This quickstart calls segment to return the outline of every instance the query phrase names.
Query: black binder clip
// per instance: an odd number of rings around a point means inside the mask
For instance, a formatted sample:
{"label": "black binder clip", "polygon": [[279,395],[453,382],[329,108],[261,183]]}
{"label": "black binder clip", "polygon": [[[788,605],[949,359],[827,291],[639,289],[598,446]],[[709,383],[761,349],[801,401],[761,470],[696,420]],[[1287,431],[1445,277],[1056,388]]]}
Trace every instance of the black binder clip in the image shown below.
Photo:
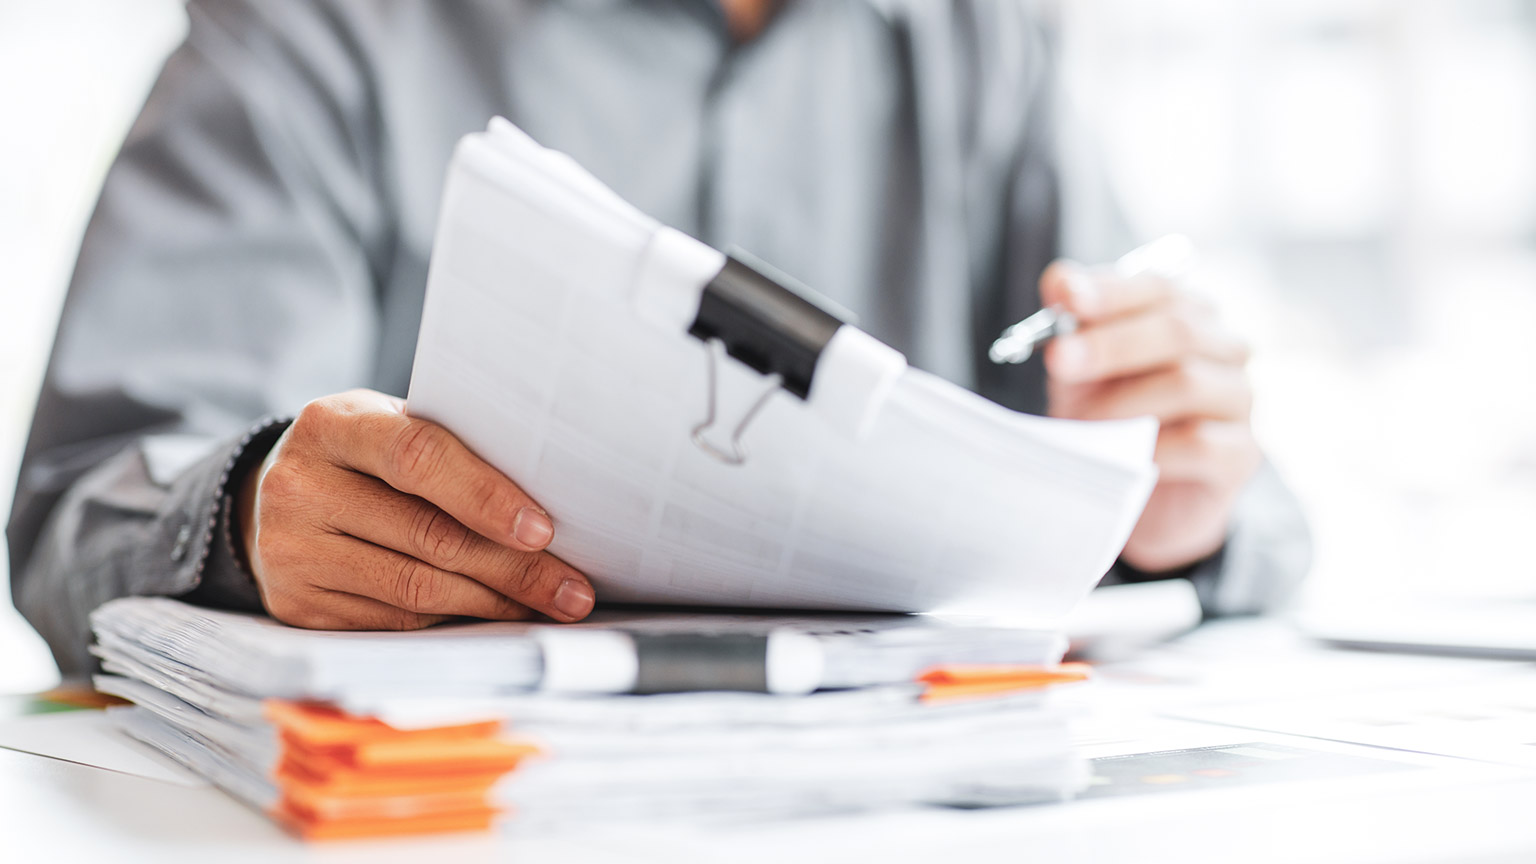
{"label": "black binder clip", "polygon": [[[825,301],[782,275],[771,275],[765,264],[743,262],[744,252],[728,254],[724,267],[703,289],[696,317],[687,332],[706,343],[708,361],[707,406],[705,419],[691,430],[694,443],[711,456],[729,465],[743,465],[747,455],[742,439],[748,427],[775,391],[781,388],[802,400],[808,400],[819,357],[831,338],[845,322]],[[709,433],[721,420],[718,364],[723,363],[722,352],[765,376],[768,385],[734,424],[724,447],[709,439]]]}

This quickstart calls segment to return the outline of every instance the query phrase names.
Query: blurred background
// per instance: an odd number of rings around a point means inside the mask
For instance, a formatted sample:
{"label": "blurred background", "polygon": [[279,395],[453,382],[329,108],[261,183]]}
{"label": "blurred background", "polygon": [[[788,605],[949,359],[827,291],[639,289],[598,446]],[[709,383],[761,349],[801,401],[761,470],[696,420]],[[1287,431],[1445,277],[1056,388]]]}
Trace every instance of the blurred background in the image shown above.
{"label": "blurred background", "polygon": [[[1098,129],[1111,178],[1139,236],[1186,232],[1204,251],[1197,282],[1254,341],[1258,435],[1309,511],[1319,552],[1304,603],[1334,606],[1383,597],[1536,597],[1536,568],[1527,548],[1536,520],[1536,0],[1058,0],[1068,95]],[[32,406],[81,231],[101,179],[159,66],[185,28],[180,0],[0,0],[0,317],[0,517],[6,512]],[[57,678],[47,650],[6,602],[0,601],[0,693],[42,690]],[[0,556],[0,595],[8,599],[4,559]]]}

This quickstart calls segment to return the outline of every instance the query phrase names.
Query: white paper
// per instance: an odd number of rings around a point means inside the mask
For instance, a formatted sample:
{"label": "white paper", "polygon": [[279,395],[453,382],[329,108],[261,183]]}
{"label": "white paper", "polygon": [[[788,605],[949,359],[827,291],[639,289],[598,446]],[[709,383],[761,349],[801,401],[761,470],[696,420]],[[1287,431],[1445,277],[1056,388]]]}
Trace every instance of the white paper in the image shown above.
{"label": "white paper", "polygon": [[[726,465],[694,445],[692,430],[705,419],[709,400],[709,349],[677,323],[696,305],[706,277],[677,281],[714,253],[636,212],[565,157],[544,150],[505,123],[465,139],[454,158],[442,208],[408,404],[411,414],[441,423],[536,498],[555,517],[554,553],[591,577],[603,600],[733,606],[913,611],[944,610],[1003,612],[1046,625],[1056,624],[1112,564],[1153,485],[1154,420],[1085,425],[1020,415],[915,369],[890,375],[889,357],[853,350],[836,363],[873,363],[865,380],[880,382],[857,411],[846,404],[856,370],[827,372],[837,398],[813,386],[808,402],[775,390],[745,431],[746,463]],[[773,383],[726,357],[717,363],[717,414],[728,430]]]}
{"label": "white paper", "polygon": [[1066,641],[1056,633],[924,615],[818,614],[740,614],[603,607],[581,623],[489,622],[452,624],[411,632],[332,632],[290,628],[263,616],[204,609],[166,598],[121,598],[103,605],[91,615],[98,642],[93,648],[108,673],[133,679],[211,714],[247,725],[262,721],[261,698],[328,699],[355,713],[389,715],[409,727],[481,720],[500,695],[530,690],[540,684],[544,664],[537,634],[544,631],[624,629],[645,632],[770,632],[786,630],[815,637],[823,658],[820,686],[831,689],[911,682],[919,672],[941,663],[1049,664],[1060,660]]}
{"label": "white paper", "polygon": [[122,734],[104,711],[84,710],[21,717],[0,722],[0,747],[190,787],[207,786],[202,779]]}
{"label": "white paper", "polygon": [[1188,719],[1246,728],[1532,768],[1536,768],[1536,675],[1523,670],[1491,680],[1462,686],[1437,686],[1395,690],[1377,690],[1318,698],[1193,707],[1173,712]]}

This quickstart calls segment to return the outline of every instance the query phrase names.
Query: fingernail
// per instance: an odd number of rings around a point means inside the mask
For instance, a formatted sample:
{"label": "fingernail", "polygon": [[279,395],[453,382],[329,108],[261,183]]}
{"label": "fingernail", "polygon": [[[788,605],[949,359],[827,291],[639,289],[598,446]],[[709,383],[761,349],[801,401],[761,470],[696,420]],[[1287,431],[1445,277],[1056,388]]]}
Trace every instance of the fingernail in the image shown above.
{"label": "fingernail", "polygon": [[1084,340],[1073,336],[1065,336],[1056,340],[1053,349],[1054,371],[1060,375],[1074,377],[1087,373],[1089,364],[1089,349]]}
{"label": "fingernail", "polygon": [[524,546],[535,549],[543,549],[552,539],[554,531],[552,523],[547,515],[534,507],[526,507],[519,511],[514,521],[513,532],[514,539]]}
{"label": "fingernail", "polygon": [[594,606],[595,597],[590,586],[578,580],[568,579],[562,582],[554,597],[554,606],[564,616],[577,619],[585,617]]}

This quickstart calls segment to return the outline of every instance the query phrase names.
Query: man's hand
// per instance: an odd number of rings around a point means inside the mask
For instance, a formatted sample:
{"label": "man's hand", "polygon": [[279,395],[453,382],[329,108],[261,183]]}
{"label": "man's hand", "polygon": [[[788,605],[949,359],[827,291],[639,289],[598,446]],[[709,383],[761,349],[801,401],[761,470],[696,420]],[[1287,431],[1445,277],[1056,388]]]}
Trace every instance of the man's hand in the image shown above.
{"label": "man's hand", "polygon": [[355,391],[310,402],[244,484],[235,510],[240,537],[265,606],[275,618],[297,626],[321,629],[417,629],[456,615],[515,621],[542,612],[559,621],[575,621],[590,613],[595,595],[586,577],[545,551],[554,535],[551,519],[513,482],[473,454],[441,426],[405,416],[402,401],[373,391]]}
{"label": "man's hand", "polygon": [[1044,305],[1059,304],[1079,318],[1080,329],[1049,344],[1045,351],[1050,415],[1078,419],[1110,419],[1152,415],[1161,422],[1155,457],[1161,477],[1121,557],[1132,566],[1152,573],[1178,569],[1216,552],[1223,545],[1236,497],[1262,461],[1249,421],[1253,395],[1244,368],[1250,351],[1245,342],[1221,326],[1210,306],[1178,290],[1168,279],[1154,275],[1121,276],[1059,260],[1042,275],[1040,294]]}

